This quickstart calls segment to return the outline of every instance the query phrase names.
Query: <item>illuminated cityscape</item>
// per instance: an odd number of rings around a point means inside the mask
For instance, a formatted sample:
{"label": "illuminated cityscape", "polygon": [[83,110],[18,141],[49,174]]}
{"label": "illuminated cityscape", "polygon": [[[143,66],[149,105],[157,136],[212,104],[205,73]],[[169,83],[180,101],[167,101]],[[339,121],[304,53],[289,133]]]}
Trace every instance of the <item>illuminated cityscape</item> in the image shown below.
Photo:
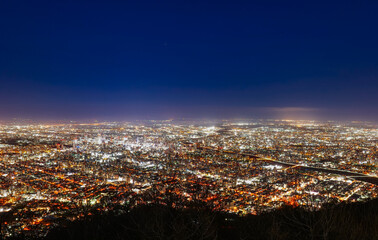
{"label": "illuminated cityscape", "polygon": [[178,0],[108,1],[8,0],[0,3],[0,240],[284,240],[378,240],[378,1],[299,1],[196,1]]}
{"label": "illuminated cityscape", "polygon": [[96,207],[103,212],[115,205],[136,205],[152,203],[168,204],[176,208],[183,208],[195,200],[211,204],[213,210],[240,214],[258,214],[279,208],[284,205],[301,206],[319,209],[328,202],[347,202],[364,201],[378,197],[378,130],[375,124],[363,122],[352,122],[348,123],[281,120],[209,121],[177,121],[142,121],[130,123],[111,122],[86,124],[71,123],[67,124],[48,124],[0,125],[0,213],[14,212],[12,217],[3,222],[1,232],[6,236],[19,233],[43,235],[62,218],[73,220],[83,217],[85,207]]}

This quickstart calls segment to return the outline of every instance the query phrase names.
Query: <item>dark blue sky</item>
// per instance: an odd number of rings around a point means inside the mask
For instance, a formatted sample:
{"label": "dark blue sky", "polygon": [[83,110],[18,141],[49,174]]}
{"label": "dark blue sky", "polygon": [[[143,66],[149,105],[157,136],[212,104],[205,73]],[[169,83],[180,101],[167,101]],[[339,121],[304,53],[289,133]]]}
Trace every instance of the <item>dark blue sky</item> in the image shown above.
{"label": "dark blue sky", "polygon": [[378,120],[378,1],[178,1],[24,1],[0,1],[0,119],[17,117],[39,119],[113,119],[195,117],[316,117]]}

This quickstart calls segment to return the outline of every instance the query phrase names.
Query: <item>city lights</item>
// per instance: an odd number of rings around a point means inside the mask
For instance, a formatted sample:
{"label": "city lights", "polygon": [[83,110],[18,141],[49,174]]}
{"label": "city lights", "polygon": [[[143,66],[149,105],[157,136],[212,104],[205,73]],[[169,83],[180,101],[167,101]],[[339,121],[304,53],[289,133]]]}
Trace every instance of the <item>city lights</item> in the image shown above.
{"label": "city lights", "polygon": [[[240,214],[257,214],[279,208],[286,205],[321,208],[323,204],[333,201],[363,201],[377,197],[378,161],[377,139],[378,130],[369,123],[349,123],[301,121],[280,121],[257,120],[244,122],[222,121],[217,122],[151,121],[128,123],[67,124],[47,125],[0,125],[0,213],[13,212],[12,218],[3,224],[2,231],[5,235],[20,232],[43,235],[63,217],[73,220],[83,217],[82,207],[93,206],[104,211],[112,206],[126,204],[137,205],[155,202],[165,204],[170,194],[176,196],[172,207],[185,207],[188,203],[197,200],[210,204],[214,210]],[[153,192],[154,198],[149,197]]]}

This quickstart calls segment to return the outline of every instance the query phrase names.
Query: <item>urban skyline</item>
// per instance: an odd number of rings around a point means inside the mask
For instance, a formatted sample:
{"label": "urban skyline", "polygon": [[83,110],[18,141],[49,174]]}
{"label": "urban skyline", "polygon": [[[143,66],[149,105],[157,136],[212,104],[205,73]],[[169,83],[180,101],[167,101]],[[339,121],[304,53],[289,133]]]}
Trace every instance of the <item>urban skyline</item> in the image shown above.
{"label": "urban skyline", "polygon": [[347,202],[364,202],[378,197],[378,177],[377,126],[362,122],[348,123],[282,120],[226,121],[142,121],[138,123],[99,123],[11,125],[0,125],[0,214],[11,213],[2,224],[1,233],[7,237],[23,234],[44,237],[52,227],[58,227],[61,221],[73,221],[87,217],[85,209],[94,208],[102,212],[110,211],[118,206],[136,207],[147,204],[162,204],[181,209],[199,201],[217,211],[242,215],[256,215],[275,210],[287,205],[318,211],[325,204]]}
{"label": "urban skyline", "polygon": [[0,239],[16,240],[85,239],[203,239],[251,239],[255,240],[284,239],[316,240],[376,239],[378,235],[378,76],[378,1],[282,1],[140,0],[136,1],[100,0],[13,0],[0,2]]}

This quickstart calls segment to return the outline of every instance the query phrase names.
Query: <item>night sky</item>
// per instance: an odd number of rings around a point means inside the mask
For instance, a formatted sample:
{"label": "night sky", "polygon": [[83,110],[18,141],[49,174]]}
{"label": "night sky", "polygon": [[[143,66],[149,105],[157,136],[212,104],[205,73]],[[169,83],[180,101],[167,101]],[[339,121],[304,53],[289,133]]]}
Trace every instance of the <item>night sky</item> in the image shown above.
{"label": "night sky", "polygon": [[185,118],[288,118],[366,120],[378,121],[378,1],[184,1],[180,0],[170,1],[145,0],[131,1],[29,1],[10,0],[0,2],[0,119],[22,118],[59,120],[64,119],[80,120],[89,119],[112,120]]}

